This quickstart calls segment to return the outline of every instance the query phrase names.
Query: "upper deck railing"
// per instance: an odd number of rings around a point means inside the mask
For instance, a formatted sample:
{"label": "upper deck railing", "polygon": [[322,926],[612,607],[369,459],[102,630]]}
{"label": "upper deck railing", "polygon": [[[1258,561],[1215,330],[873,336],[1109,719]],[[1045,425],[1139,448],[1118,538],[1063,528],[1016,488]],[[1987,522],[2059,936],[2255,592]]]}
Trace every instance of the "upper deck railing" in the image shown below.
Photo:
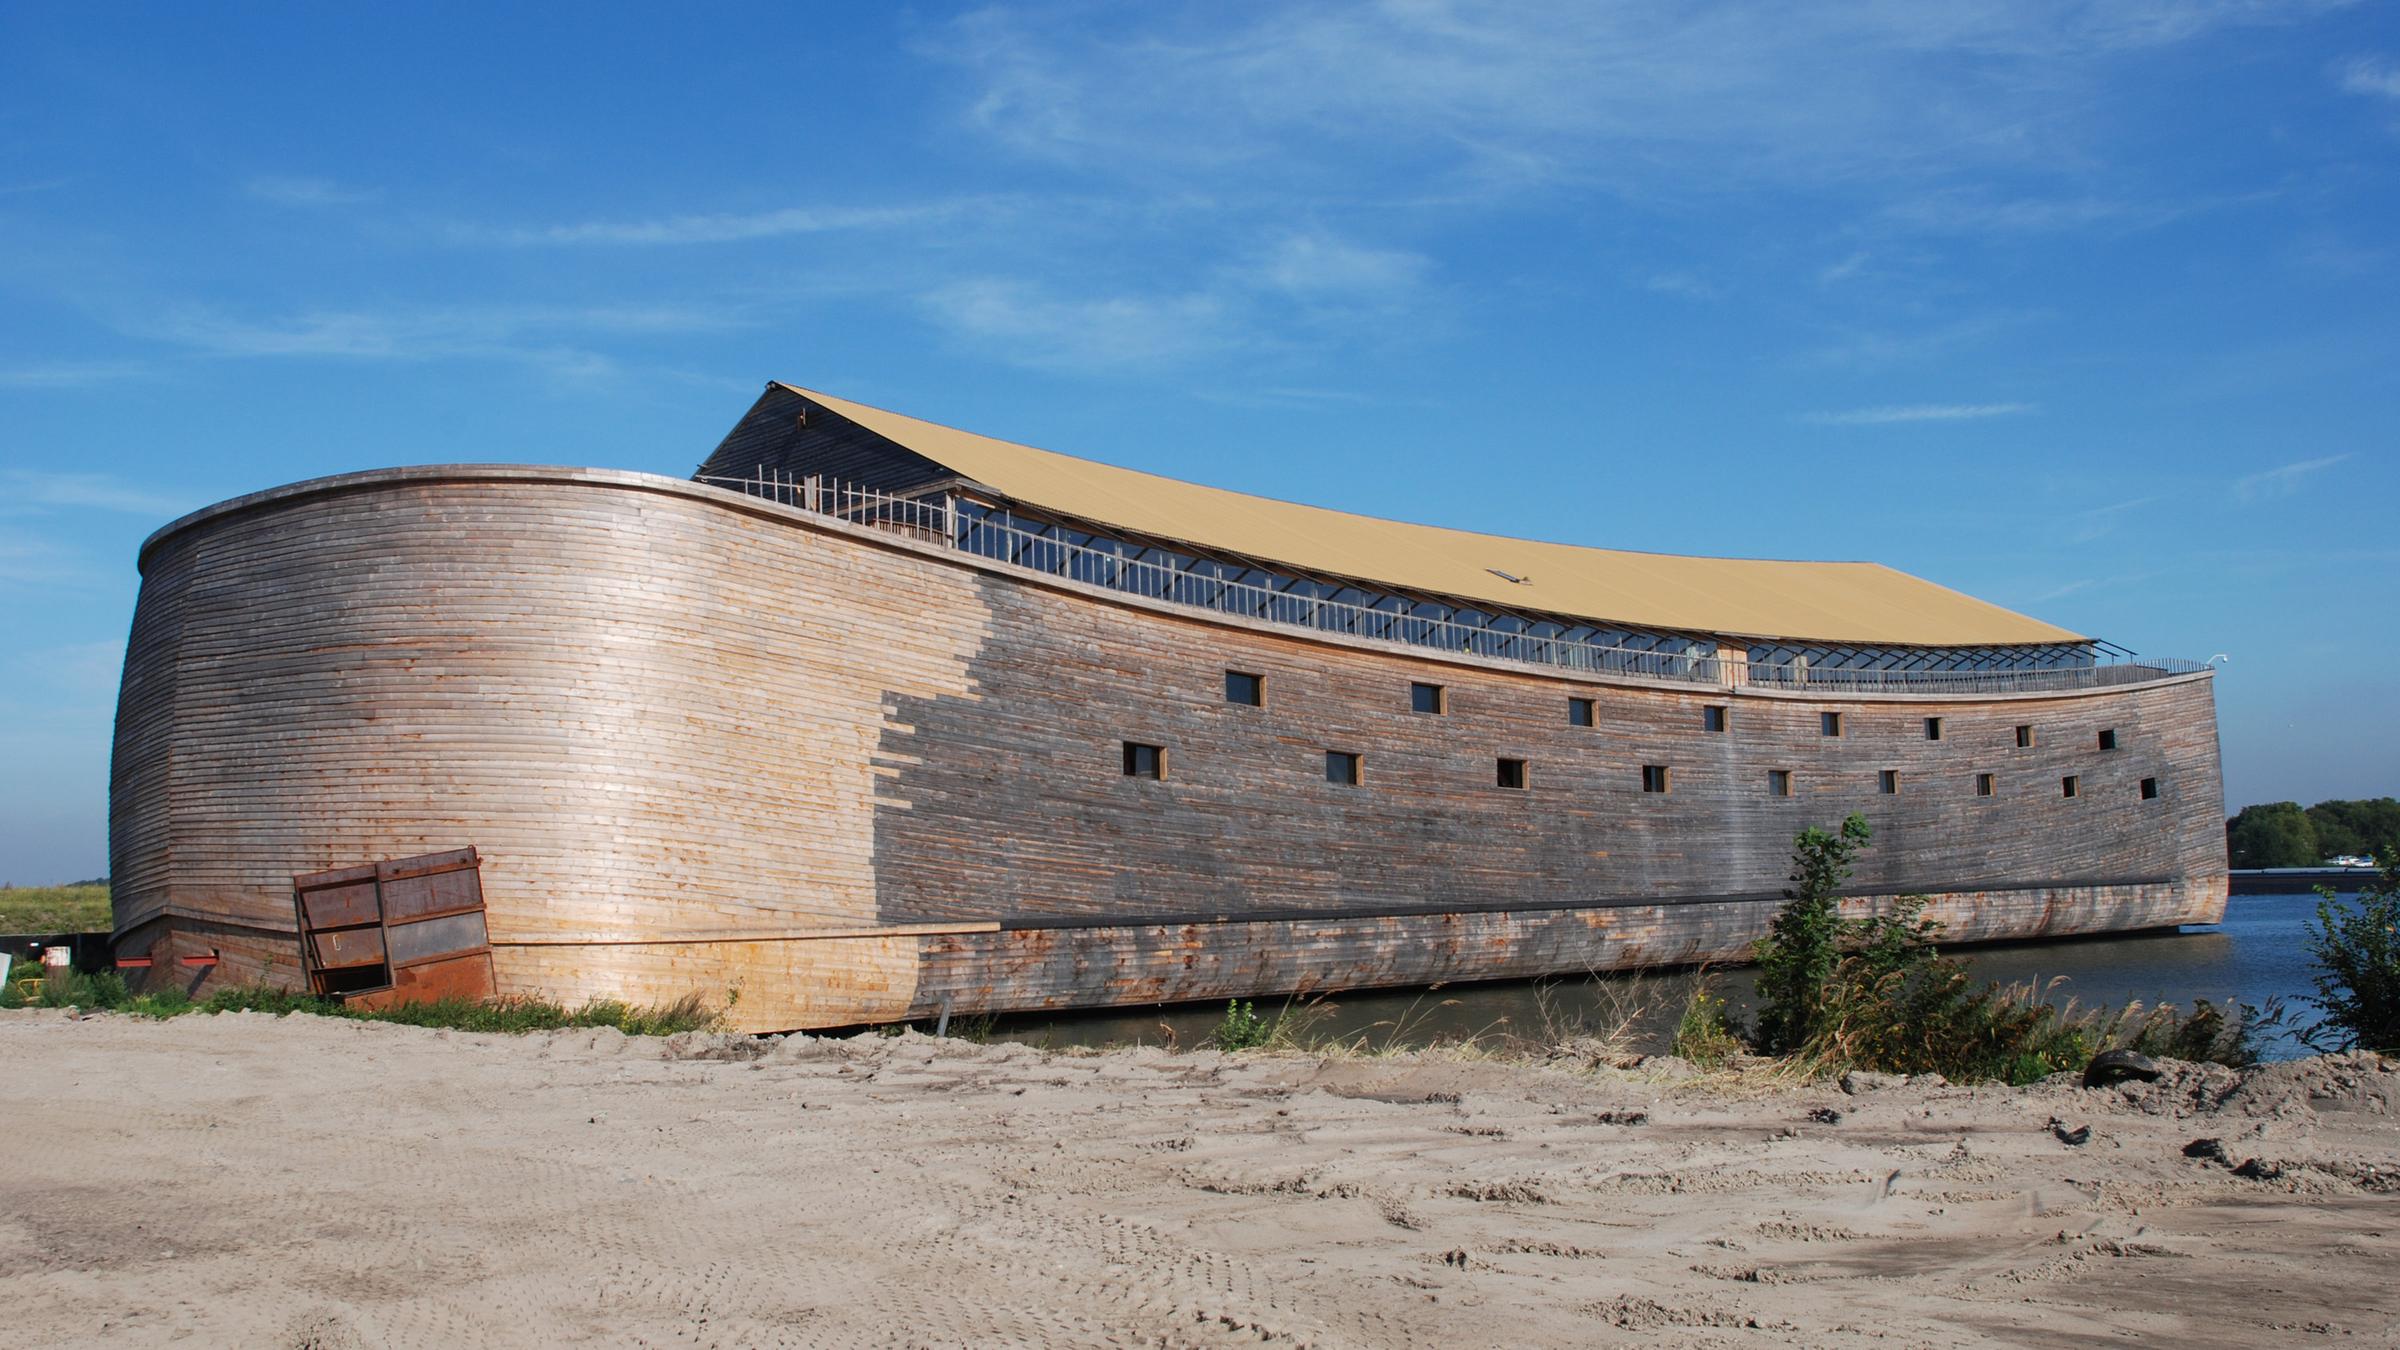
{"label": "upper deck railing", "polygon": [[984,517],[946,490],[907,497],[825,479],[763,472],[749,477],[705,476],[698,481],[847,521],[882,529],[1036,573],[1216,613],[1493,660],[1547,666],[1577,674],[1617,676],[1715,686],[1867,693],[1967,694],[2072,691],[2140,683],[2205,669],[2200,663],[2168,658],[2094,658],[2090,664],[1958,670],[1915,670],[1812,667],[1806,660],[1768,664],[1717,651],[1637,649],[1436,618],[1305,595],[1126,555],[1127,545],[1100,537],[1078,544]]}

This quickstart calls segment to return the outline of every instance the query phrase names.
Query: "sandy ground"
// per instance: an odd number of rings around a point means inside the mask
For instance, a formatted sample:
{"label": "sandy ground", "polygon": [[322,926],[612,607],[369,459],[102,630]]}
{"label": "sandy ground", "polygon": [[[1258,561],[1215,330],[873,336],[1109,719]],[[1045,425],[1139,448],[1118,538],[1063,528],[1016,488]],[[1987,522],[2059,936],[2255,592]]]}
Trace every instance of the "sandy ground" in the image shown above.
{"label": "sandy ground", "polygon": [[[2248,1074],[2178,1065],[2164,1083],[2126,1088],[1760,1087],[1424,1056],[1346,1061],[1132,1051],[1068,1054],[922,1038],[630,1040],[608,1031],[504,1039],[303,1017],[193,1016],[169,1022],[0,1012],[0,1058],[12,1089],[0,1171],[0,1331],[18,1345],[466,1346],[1095,1345],[1762,1345],[2400,1344],[2400,1071],[2370,1057],[2318,1060]],[[2201,1137],[2222,1139],[2227,1162],[2183,1155]],[[2060,1142],[2052,1120],[2092,1131],[2081,1147]]]}

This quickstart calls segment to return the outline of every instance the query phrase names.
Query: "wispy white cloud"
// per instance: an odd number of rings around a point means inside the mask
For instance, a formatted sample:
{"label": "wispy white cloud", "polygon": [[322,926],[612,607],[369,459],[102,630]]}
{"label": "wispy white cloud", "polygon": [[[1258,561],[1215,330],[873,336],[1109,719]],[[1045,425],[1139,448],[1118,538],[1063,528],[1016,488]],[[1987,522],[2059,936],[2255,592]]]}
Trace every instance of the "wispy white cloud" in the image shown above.
{"label": "wispy white cloud", "polygon": [[2355,457],[2350,452],[2287,464],[2241,477],[2232,484],[2232,493],[2238,500],[2251,501],[2285,497],[2300,491],[2311,476]]}
{"label": "wispy white cloud", "polygon": [[301,358],[412,362],[460,358],[504,360],[535,366],[554,376],[594,379],[614,372],[617,363],[588,344],[607,338],[677,335],[736,328],[747,321],[730,311],[674,305],[495,305],[399,307],[387,309],[313,310],[287,315],[248,318],[205,306],[173,307],[120,319],[119,328],[128,334],[219,358]]}
{"label": "wispy white cloud", "polygon": [[2383,270],[2391,263],[2393,255],[2389,248],[2363,244],[2328,230],[2315,230],[2300,236],[2284,251],[2284,258],[2291,265],[2306,271],[2345,277],[2365,276]]}
{"label": "wispy white cloud", "polygon": [[0,529],[0,582],[54,588],[65,586],[82,587],[96,584],[100,579],[87,560],[51,540],[22,530]]}
{"label": "wispy white cloud", "polygon": [[2069,533],[2070,542],[2079,544],[2095,542],[2113,532],[2124,515],[2156,501],[2156,496],[2144,496],[2078,512],[2072,518],[2073,527]]}
{"label": "wispy white cloud", "polygon": [[2023,236],[2077,232],[2099,232],[2123,235],[2150,230],[2197,215],[2274,201],[2281,189],[2271,188],[2232,194],[2199,194],[2170,199],[2140,199],[2119,195],[2005,195],[1978,188],[1949,188],[1905,197],[1888,204],[1878,217],[1883,224],[1930,235]]}
{"label": "wispy white cloud", "polygon": [[2349,93],[2400,100],[2400,64],[2378,57],[2361,55],[2344,62],[2336,67],[2336,78],[2340,88]]}
{"label": "wispy white cloud", "polygon": [[253,198],[280,206],[312,209],[364,204],[377,200],[381,194],[379,190],[349,186],[325,178],[285,175],[258,175],[244,183],[244,191]]}
{"label": "wispy white cloud", "polygon": [[1711,301],[1723,298],[1726,293],[1723,287],[1690,271],[1672,270],[1651,274],[1643,279],[1642,284],[1645,289],[1657,294],[1697,301]]}
{"label": "wispy white cloud", "polygon": [[60,645],[11,655],[4,661],[12,682],[22,689],[42,689],[48,694],[63,695],[69,702],[86,703],[112,701],[120,681],[126,650],[124,642],[114,640]]}
{"label": "wispy white cloud", "polygon": [[1402,168],[1435,190],[1469,180],[1506,190],[1571,181],[1674,196],[1774,182],[1936,181],[1981,164],[2053,169],[2105,133],[2099,113],[2119,57],[2232,27],[2297,21],[2343,0],[2127,0],[2105,5],[2046,0],[1999,6],[1937,3],[1781,8],[1734,5],[1627,6],[1558,2],[1475,7],[1425,0],[1366,5],[1295,0],[1251,11],[1212,5],[980,9],[938,29],[931,51],[972,78],[960,110],[967,125],[1016,153],[1158,181],[1220,178],[1323,192]]}
{"label": "wispy white cloud", "polygon": [[2032,403],[2009,403],[1894,405],[1805,414],[1800,420],[1813,424],[1851,426],[1964,421],[2031,414],[2039,410]]}
{"label": "wispy white cloud", "polygon": [[1279,234],[1221,264],[1197,266],[1184,286],[1092,285],[1022,276],[979,276],[928,286],[918,297],[923,312],[953,336],[1010,363],[1044,369],[1098,373],[1189,364],[1230,354],[1328,343],[1352,332],[1380,330],[1420,300],[1433,262],[1415,251],[1369,244],[1321,229]]}
{"label": "wispy white cloud", "polygon": [[2050,316],[2038,310],[2003,309],[1965,314],[1935,324],[1907,328],[1849,328],[1834,339],[1796,354],[1796,363],[1803,366],[1855,370],[1876,370],[1922,363],[1982,344]]}
{"label": "wispy white cloud", "polygon": [[867,231],[933,223],[991,205],[981,200],[873,207],[794,207],[747,213],[684,214],[645,220],[594,221],[511,227],[456,225],[449,232],[458,241],[515,245],[600,246],[666,246],[729,243],[832,232]]}
{"label": "wispy white cloud", "polygon": [[2154,580],[2168,573],[2154,569],[2138,572],[2099,577],[2085,577],[2072,580],[2018,602],[2028,606],[2041,604],[2094,590],[2110,590],[2137,585]]}
{"label": "wispy white cloud", "polygon": [[984,277],[941,286],[922,297],[925,309],[935,322],[955,336],[1005,361],[1038,368],[1095,371],[1162,366],[1241,346],[1242,340],[1223,297],[1205,293],[1152,295],[1124,294],[1083,297],[1061,295],[1037,283]]}
{"label": "wispy white cloud", "polygon": [[1415,252],[1362,245],[1322,232],[1286,236],[1272,244],[1254,264],[1237,273],[1252,284],[1301,296],[1389,297],[1419,286],[1430,267],[1430,260]]}
{"label": "wispy white cloud", "polygon": [[10,469],[0,471],[0,501],[12,508],[41,507],[85,508],[147,516],[167,517],[181,514],[198,504],[189,499],[131,485],[111,475]]}
{"label": "wispy white cloud", "polygon": [[37,389],[77,388],[138,377],[145,370],[140,364],[124,361],[47,361],[0,367],[0,388]]}
{"label": "wispy white cloud", "polygon": [[1195,391],[1193,396],[1207,402],[1246,408],[1316,408],[1385,402],[1353,390],[1300,387],[1210,383]]}
{"label": "wispy white cloud", "polygon": [[2002,198],[1978,192],[1960,190],[1910,198],[1892,204],[1882,213],[1885,220],[1919,231],[1941,234],[2041,234],[2101,227],[2137,229],[2164,223],[2183,213],[2183,208],[2163,203],[2139,203],[2088,196],[2057,198],[2022,197]]}
{"label": "wispy white cloud", "polygon": [[1864,250],[1858,250],[1839,260],[1819,268],[1816,274],[1816,281],[1821,285],[1831,286],[1851,279],[1861,274],[1870,262],[1871,254]]}

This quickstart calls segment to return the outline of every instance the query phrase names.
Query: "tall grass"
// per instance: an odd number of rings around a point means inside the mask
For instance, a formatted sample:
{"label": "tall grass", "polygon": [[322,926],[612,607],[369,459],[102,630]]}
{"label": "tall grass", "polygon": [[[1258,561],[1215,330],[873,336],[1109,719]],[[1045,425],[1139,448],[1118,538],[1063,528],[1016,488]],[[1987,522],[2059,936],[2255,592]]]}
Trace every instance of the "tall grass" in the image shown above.
{"label": "tall grass", "polygon": [[611,1027],[630,1035],[664,1035],[717,1028],[721,1018],[698,992],[666,1005],[636,1006],[613,1000],[598,1000],[573,1008],[540,999],[509,997],[481,1001],[455,998],[383,1008],[356,1007],[336,1000],[257,985],[233,986],[196,1001],[175,990],[134,995],[115,972],[76,973],[55,989],[36,976],[30,980],[12,979],[0,991],[0,1008],[74,1007],[158,1018],[195,1014],[255,1012],[279,1015],[304,1014],[468,1031],[518,1034],[561,1029]]}
{"label": "tall grass", "polygon": [[1559,997],[1556,983],[1538,983],[1533,992],[1535,1011],[1531,1019],[1498,1018],[1474,1030],[1429,1034],[1428,1024],[1463,1002],[1428,990],[1395,1016],[1347,1032],[1329,1029],[1339,1016],[1339,1005],[1324,996],[1292,1000],[1269,1016],[1247,1001],[1235,1000],[1204,1041],[1209,1047],[1230,1052],[1248,1050],[1302,1054],[1322,1059],[1376,1058],[1420,1052],[1453,1059],[1496,1060],[1548,1060],[1566,1056],[1594,1063],[1623,1064],[1638,1059],[1645,1028],[1656,1021],[1662,1010],[1659,991],[1638,977],[1604,980],[1594,975],[1595,987],[1588,1008],[1578,1010]]}
{"label": "tall grass", "polygon": [[0,887],[0,934],[59,934],[109,931],[112,922],[109,886],[99,883],[80,883],[61,886],[35,887]]}
{"label": "tall grass", "polygon": [[1853,1068],[1899,1073],[1937,1073],[1954,1080],[2027,1083],[2082,1064],[2095,1052],[2092,1036],[2032,986],[1977,985],[1957,961],[1930,956],[1903,968],[1878,971],[1855,956],[1840,960],[1827,983],[1813,1033],[1794,1050],[1798,1060],[1826,1071]]}
{"label": "tall grass", "polygon": [[1748,1048],[1722,996],[1717,994],[1713,978],[1703,973],[1695,983],[1686,1001],[1671,1042],[1673,1052],[1702,1068],[1717,1069]]}

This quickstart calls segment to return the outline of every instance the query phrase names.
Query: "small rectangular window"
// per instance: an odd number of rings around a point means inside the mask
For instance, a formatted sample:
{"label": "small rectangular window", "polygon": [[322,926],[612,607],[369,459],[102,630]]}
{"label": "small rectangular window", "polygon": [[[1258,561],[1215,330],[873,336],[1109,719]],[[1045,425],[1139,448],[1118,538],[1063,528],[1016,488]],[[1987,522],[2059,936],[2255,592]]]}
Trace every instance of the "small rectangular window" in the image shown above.
{"label": "small rectangular window", "polygon": [[1838,712],[1821,712],[1820,717],[1820,727],[1821,735],[1829,737],[1839,737],[1842,733],[1842,714]]}
{"label": "small rectangular window", "polygon": [[2028,724],[2021,724],[2015,727],[2015,742],[2018,748],[2031,748],[2035,745],[2034,728]]}
{"label": "small rectangular window", "polygon": [[1713,733],[1721,733],[1726,731],[1728,723],[1728,710],[1725,706],[1709,705],[1704,708],[1704,730]]}
{"label": "small rectangular window", "polygon": [[1787,798],[1793,796],[1791,771],[1779,769],[1768,770],[1768,791],[1772,797]]}
{"label": "small rectangular window", "polygon": [[1658,765],[1645,765],[1642,769],[1642,790],[1646,793],[1667,793],[1670,789],[1670,772],[1668,766]]}
{"label": "small rectangular window", "polygon": [[1941,740],[1943,732],[1942,717],[1926,717],[1924,721],[1924,728],[1925,738],[1932,741]]}
{"label": "small rectangular window", "polygon": [[2142,800],[2155,800],[2159,795],[2158,779],[2152,777],[2147,777],[2140,780],[2140,796]]}
{"label": "small rectangular window", "polygon": [[1995,776],[1990,773],[1980,773],[1975,776],[1975,796],[1988,797],[1995,795]]}
{"label": "small rectangular window", "polygon": [[1568,722],[1571,727],[1591,727],[1595,725],[1595,700],[1591,698],[1571,697],[1568,701]]}
{"label": "small rectangular window", "polygon": [[1263,706],[1263,677],[1255,673],[1227,670],[1225,674],[1225,700],[1229,703],[1253,706]]}
{"label": "small rectangular window", "polygon": [[1412,710],[1417,713],[1428,714],[1444,714],[1447,710],[1446,690],[1442,685],[1418,682],[1411,685]]}
{"label": "small rectangular window", "polygon": [[1123,773],[1127,776],[1155,779],[1163,778],[1166,756],[1163,747],[1127,741],[1123,745]]}
{"label": "small rectangular window", "polygon": [[1502,757],[1497,760],[1497,786],[1504,789],[1523,790],[1526,786],[1526,760]]}
{"label": "small rectangular window", "polygon": [[1362,757],[1357,753],[1328,751],[1325,756],[1325,777],[1328,782],[1348,786],[1358,786],[1362,781]]}
{"label": "small rectangular window", "polygon": [[1881,771],[1879,775],[1879,792],[1885,795],[1894,795],[1899,792],[1900,776],[1897,770],[1886,769]]}
{"label": "small rectangular window", "polygon": [[2117,732],[2113,729],[2103,729],[2098,732],[2098,741],[2099,749],[2103,751],[2115,751],[2118,747]]}
{"label": "small rectangular window", "polygon": [[2075,775],[2069,775],[2062,778],[2062,796],[2066,798],[2076,798],[2079,794],[2079,777]]}

